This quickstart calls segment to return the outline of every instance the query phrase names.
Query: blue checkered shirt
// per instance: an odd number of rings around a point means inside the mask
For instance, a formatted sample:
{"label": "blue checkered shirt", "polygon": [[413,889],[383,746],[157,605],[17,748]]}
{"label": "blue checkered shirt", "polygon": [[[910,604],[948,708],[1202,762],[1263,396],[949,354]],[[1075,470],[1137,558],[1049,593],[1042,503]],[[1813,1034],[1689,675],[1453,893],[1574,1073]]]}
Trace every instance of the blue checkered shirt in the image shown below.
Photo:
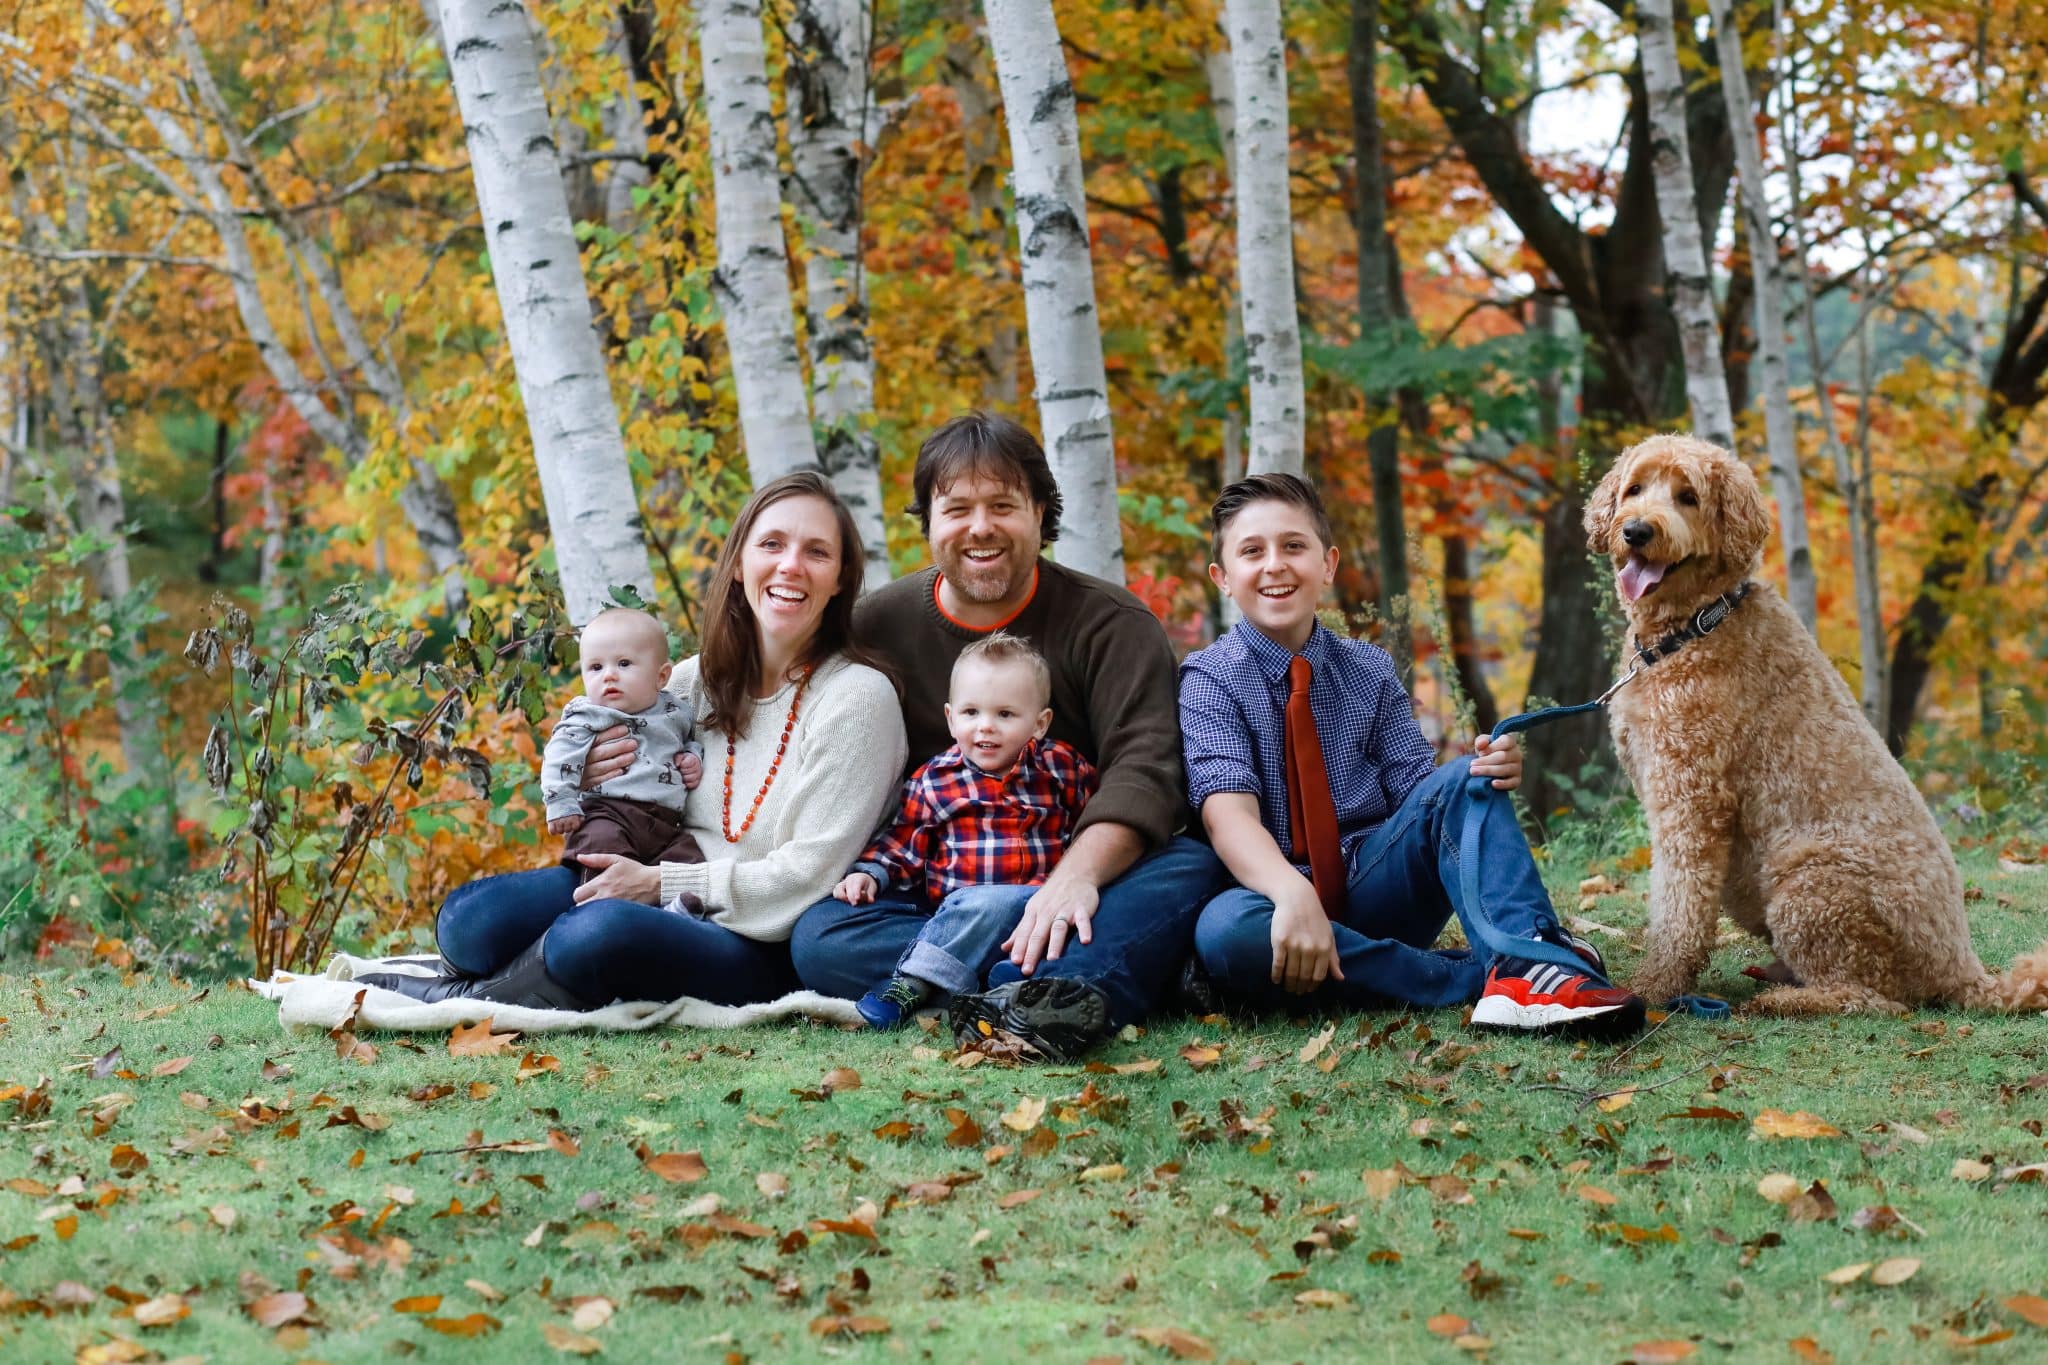
{"label": "blue checkered shirt", "polygon": [[[1280,847],[1305,873],[1307,861],[1294,855],[1285,777],[1285,710],[1293,652],[1241,622],[1211,646],[1188,655],[1180,667],[1179,708],[1190,805],[1198,811],[1208,797],[1222,791],[1257,795],[1262,822]],[[1347,865],[1356,848],[1435,768],[1435,753],[1414,719],[1412,705],[1389,655],[1372,644],[1340,637],[1318,623],[1302,651],[1314,669],[1309,695],[1323,752]]]}

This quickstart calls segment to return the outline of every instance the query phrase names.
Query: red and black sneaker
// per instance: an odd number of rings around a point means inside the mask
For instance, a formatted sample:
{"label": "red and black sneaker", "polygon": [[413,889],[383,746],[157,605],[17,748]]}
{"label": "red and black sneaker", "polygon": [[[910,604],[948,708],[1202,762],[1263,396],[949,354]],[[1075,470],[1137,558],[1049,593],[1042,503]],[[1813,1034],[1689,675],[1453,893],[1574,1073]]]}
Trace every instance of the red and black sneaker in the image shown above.
{"label": "red and black sneaker", "polygon": [[1640,1031],[1645,1021],[1645,1002],[1631,992],[1608,984],[1596,976],[1548,963],[1518,958],[1501,958],[1491,967],[1483,993],[1470,1018],[1474,1027],[1537,1033],[1558,1033],[1569,1037],[1610,1040],[1628,1037]]}

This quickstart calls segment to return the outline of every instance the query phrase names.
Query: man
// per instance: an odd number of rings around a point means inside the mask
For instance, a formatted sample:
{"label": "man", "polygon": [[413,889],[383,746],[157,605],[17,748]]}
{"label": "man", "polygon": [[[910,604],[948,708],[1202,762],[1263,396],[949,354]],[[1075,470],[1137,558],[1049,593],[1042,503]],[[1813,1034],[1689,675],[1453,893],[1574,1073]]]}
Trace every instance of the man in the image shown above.
{"label": "man", "polygon": [[[999,629],[1029,641],[1046,659],[1052,674],[1050,737],[1070,744],[1099,769],[1101,785],[1080,816],[1072,843],[1048,879],[1029,897],[1016,928],[984,969],[985,991],[954,996],[950,1020],[961,1041],[1005,1036],[1030,1055],[1068,1060],[1152,1008],[1187,956],[1194,916],[1222,879],[1220,864],[1203,844],[1177,835],[1185,805],[1173,655],[1160,623],[1130,592],[1040,557],[1059,531],[1060,495],[1040,445],[1024,428],[1006,419],[973,412],[942,425],[922,445],[913,475],[914,503],[935,564],[868,595],[855,618],[860,642],[886,658],[901,682],[913,767],[950,745],[945,713],[948,679],[959,651]],[[811,989],[852,999],[892,973],[922,927],[924,908],[905,897],[856,906],[831,898],[807,910],[790,940],[798,974]]]}

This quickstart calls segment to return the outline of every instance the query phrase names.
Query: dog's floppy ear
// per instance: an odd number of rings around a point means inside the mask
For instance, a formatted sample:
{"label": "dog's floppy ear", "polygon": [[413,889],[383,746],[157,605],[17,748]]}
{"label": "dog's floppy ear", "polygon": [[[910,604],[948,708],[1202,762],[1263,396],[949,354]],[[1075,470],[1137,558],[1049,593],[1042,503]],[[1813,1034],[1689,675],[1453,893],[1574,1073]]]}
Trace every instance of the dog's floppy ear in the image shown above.
{"label": "dog's floppy ear", "polygon": [[1615,460],[1594,490],[1585,507],[1583,522],[1589,549],[1598,554],[1606,556],[1610,551],[1612,525],[1618,503],[1623,469],[1629,454],[1625,453]]}
{"label": "dog's floppy ear", "polygon": [[1720,554],[1725,562],[1747,572],[1756,568],[1772,529],[1771,519],[1756,478],[1746,465],[1732,455],[1717,450],[1705,466],[1720,533]]}

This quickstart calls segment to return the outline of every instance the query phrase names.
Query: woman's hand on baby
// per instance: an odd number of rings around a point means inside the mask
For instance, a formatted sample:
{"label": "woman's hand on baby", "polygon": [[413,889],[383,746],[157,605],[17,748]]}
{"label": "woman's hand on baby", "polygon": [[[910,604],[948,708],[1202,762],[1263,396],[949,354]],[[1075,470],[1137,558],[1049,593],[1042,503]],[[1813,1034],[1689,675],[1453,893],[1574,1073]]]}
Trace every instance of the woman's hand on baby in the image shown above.
{"label": "woman's hand on baby", "polygon": [[678,754],[675,763],[686,790],[694,790],[700,785],[703,774],[703,762],[701,757],[693,752],[685,751]]}
{"label": "woman's hand on baby", "polygon": [[1522,775],[1523,760],[1517,739],[1511,734],[1497,739],[1484,735],[1478,736],[1473,744],[1475,753],[1470,770],[1472,776],[1493,778],[1492,787],[1497,790],[1512,791],[1519,787]]}
{"label": "woman's hand on baby", "polygon": [[861,905],[874,901],[877,891],[877,881],[872,875],[861,872],[854,872],[842,879],[833,890],[833,896],[851,905]]}
{"label": "woman's hand on baby", "polygon": [[616,725],[598,733],[587,753],[579,789],[587,791],[623,774],[631,767],[640,744],[625,725]]}
{"label": "woman's hand on baby", "polygon": [[652,905],[661,904],[661,874],[659,868],[641,863],[620,854],[589,852],[575,855],[582,866],[598,869],[598,875],[576,887],[573,893],[573,901],[579,905],[602,899],[621,899]]}
{"label": "woman's hand on baby", "polygon": [[584,822],[584,817],[578,813],[549,819],[547,823],[548,830],[552,834],[565,836],[577,830]]}

